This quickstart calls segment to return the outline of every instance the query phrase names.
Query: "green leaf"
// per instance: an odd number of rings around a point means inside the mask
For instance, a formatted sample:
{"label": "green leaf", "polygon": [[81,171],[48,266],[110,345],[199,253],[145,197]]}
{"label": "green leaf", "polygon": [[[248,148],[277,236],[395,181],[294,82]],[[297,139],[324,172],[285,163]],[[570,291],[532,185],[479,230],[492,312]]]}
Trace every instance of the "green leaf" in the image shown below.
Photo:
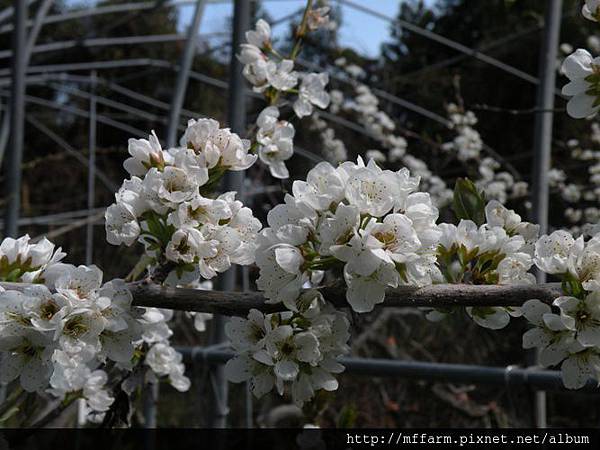
{"label": "green leaf", "polygon": [[358,412],[356,408],[355,404],[351,404],[344,406],[339,415],[337,422],[337,428],[350,428],[356,426],[356,421],[358,417]]}
{"label": "green leaf", "polygon": [[18,406],[14,406],[9,409],[3,414],[0,417],[0,423],[6,422],[7,421],[17,413],[21,410],[19,408]]}
{"label": "green leaf", "polygon": [[479,192],[473,182],[468,179],[459,178],[456,183],[453,198],[453,210],[458,220],[459,219],[471,220],[479,226],[485,223],[485,197],[483,192]]}

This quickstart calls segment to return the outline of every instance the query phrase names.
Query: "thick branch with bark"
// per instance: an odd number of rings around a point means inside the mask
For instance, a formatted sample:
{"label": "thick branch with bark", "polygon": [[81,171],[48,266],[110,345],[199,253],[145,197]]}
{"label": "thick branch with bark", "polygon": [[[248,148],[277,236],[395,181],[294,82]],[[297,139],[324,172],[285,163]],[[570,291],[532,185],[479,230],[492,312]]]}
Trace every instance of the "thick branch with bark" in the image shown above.
{"label": "thick branch with bark", "polygon": [[[527,286],[521,285],[456,285],[442,284],[423,287],[404,286],[387,290],[384,303],[378,307],[442,307],[465,306],[520,306],[529,299],[537,299],[548,304],[561,295],[560,284],[548,284]],[[264,312],[273,312],[285,310],[283,304],[269,304],[261,293],[257,292],[248,293],[234,292],[205,291],[177,288],[168,288],[146,283],[140,283],[131,287],[135,304],[139,306],[151,306],[172,309],[214,313],[235,316],[246,315],[249,310],[254,308]],[[345,296],[346,289],[342,284],[320,288],[324,298],[338,307],[348,306]]]}
{"label": "thick branch with bark", "polygon": [[[560,285],[556,283],[535,285],[460,285],[442,284],[423,287],[403,286],[393,289],[388,289],[384,303],[377,307],[448,307],[471,306],[520,306],[527,300],[536,299],[549,304],[561,294]],[[269,304],[260,292],[227,292],[165,287],[144,281],[129,284],[133,297],[133,304],[137,306],[153,307],[177,310],[213,313],[231,316],[245,316],[253,308],[267,313],[281,311],[286,308],[281,304]],[[347,306],[344,284],[319,288],[325,298],[337,307]],[[6,289],[22,290],[27,285],[19,283],[0,283]]]}

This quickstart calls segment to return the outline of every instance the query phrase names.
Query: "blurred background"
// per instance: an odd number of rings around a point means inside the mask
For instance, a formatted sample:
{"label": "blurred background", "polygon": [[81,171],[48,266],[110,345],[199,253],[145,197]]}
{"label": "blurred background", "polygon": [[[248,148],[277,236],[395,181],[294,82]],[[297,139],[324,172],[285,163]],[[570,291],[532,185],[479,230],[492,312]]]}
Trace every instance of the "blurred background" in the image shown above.
{"label": "blurred background", "polygon": [[[302,67],[330,73],[330,90],[336,91],[338,101],[319,117],[326,125],[315,120],[295,124],[298,150],[289,164],[291,180],[275,181],[261,164],[249,169],[245,182],[245,200],[265,223],[266,212],[318,161],[331,159],[331,146],[342,146],[348,160],[378,149],[389,167],[424,164],[451,190],[457,177],[486,178],[484,170],[494,159],[497,173],[510,174],[486,182],[489,198],[499,198],[525,218],[531,218],[532,181],[539,78],[547,1],[534,0],[378,0],[358,2],[330,0],[331,17],[337,25],[310,35],[301,55]],[[179,66],[195,14],[196,1],[144,1],[20,0],[27,5],[27,63],[19,234],[46,235],[68,252],[70,263],[95,262],[108,278],[125,276],[136,262],[141,249],[110,246],[104,239],[103,213],[126,174],[122,167],[129,137],[146,137],[151,130],[166,139]],[[527,387],[492,386],[342,375],[339,390],[322,403],[317,422],[323,426],[407,427],[414,426],[530,426],[533,422],[533,394]],[[357,318],[353,325],[353,354],[357,356],[498,366],[527,365],[520,343],[525,324],[516,320],[504,331],[483,330],[466,317],[454,315],[442,323],[430,324],[418,309],[403,308]],[[551,142],[549,229],[564,228],[580,233],[599,219],[600,128],[597,119],[576,121],[565,114],[565,100],[556,94]],[[191,28],[195,46],[183,107],[175,125],[179,136],[189,118],[210,116],[226,124],[231,52],[233,1],[206,0],[197,30]],[[205,366],[190,364],[191,392],[182,395],[162,385],[157,418],[159,426],[206,426],[211,379]],[[581,0],[563,0],[560,22],[560,46],[549,70],[556,71],[557,90],[566,82],[559,72],[561,59],[579,46],[600,52],[600,36],[595,23],[580,18]],[[253,402],[249,414],[244,386],[230,386],[230,426],[261,425],[295,424],[300,418],[275,395]],[[4,163],[9,152],[13,1],[0,0],[0,154]],[[250,0],[251,25],[260,17],[272,24],[276,48],[289,49],[306,2],[299,0]],[[596,394],[548,393],[547,416],[551,426],[597,426],[600,410]],[[471,126],[484,144],[481,157],[462,159],[447,150],[458,134],[450,119],[454,107],[477,118]],[[373,105],[362,86],[375,98],[375,108],[392,121],[393,135],[406,141],[401,162],[386,155],[390,151],[363,113]],[[186,346],[205,344],[206,337],[180,315],[175,342]],[[14,174],[3,166],[1,208],[6,208]],[[247,102],[248,123],[252,123],[265,104],[249,94]],[[494,59],[494,65],[472,55],[474,49]],[[445,203],[440,199],[441,218],[452,218]],[[426,37],[427,32],[463,47]],[[249,275],[250,288],[257,274],[251,267]],[[407,23],[426,31],[416,34]]]}

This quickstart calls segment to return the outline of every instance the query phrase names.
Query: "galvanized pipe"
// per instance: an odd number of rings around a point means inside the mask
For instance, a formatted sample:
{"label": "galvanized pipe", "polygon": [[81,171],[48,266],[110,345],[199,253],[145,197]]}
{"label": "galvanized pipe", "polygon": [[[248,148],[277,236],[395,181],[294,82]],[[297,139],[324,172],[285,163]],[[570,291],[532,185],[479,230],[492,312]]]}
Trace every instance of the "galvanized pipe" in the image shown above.
{"label": "galvanized pipe", "polygon": [[[97,123],[96,119],[97,111],[97,107],[95,94],[96,84],[96,72],[92,71],[90,75],[90,86],[91,94],[90,98],[89,127],[88,145],[89,149],[88,160],[88,180],[87,205],[90,216],[95,206],[95,190],[96,168],[96,135]],[[86,264],[90,266],[93,262],[94,224],[90,222],[86,226]]]}
{"label": "galvanized pipe", "polygon": [[[250,3],[245,0],[235,0],[234,5],[232,43],[229,76],[229,89],[228,108],[229,124],[233,132],[244,134],[246,126],[246,88],[242,71],[243,66],[236,57],[237,50],[244,39],[245,32],[249,29]],[[228,385],[222,367],[218,367],[214,372],[215,380],[215,406],[210,426],[217,428],[225,428],[227,424]],[[244,175],[243,171],[229,172],[225,175],[224,184],[224,191],[236,191],[240,197],[243,197],[243,185]],[[232,291],[236,289],[238,268],[234,265],[223,274],[220,285],[223,290]],[[213,323],[212,344],[219,344],[227,340],[224,333],[225,317],[218,314]]]}
{"label": "galvanized pipe", "polygon": [[185,46],[179,66],[179,70],[170,110],[167,132],[167,144],[170,148],[176,144],[177,128],[179,124],[179,120],[189,79],[189,74],[193,62],[196,45],[198,29],[203,16],[206,0],[198,0],[195,9],[192,21],[189,27],[188,34]]}
{"label": "galvanized pipe", "polygon": [[[498,367],[462,364],[437,363],[354,357],[342,357],[338,361],[346,367],[344,374],[373,377],[385,377],[414,379],[432,381],[470,383],[489,385],[504,386],[508,388],[517,387],[531,387],[551,391],[566,391],[574,393],[588,393],[600,394],[597,382],[591,378],[583,388],[576,391],[568,391],[563,385],[559,371],[541,369],[537,367],[525,367],[514,366]],[[181,347],[176,349],[183,354],[185,362],[190,363],[224,364],[234,356],[234,352],[228,350],[209,348]]]}
{"label": "galvanized pipe", "polygon": [[9,149],[5,171],[6,175],[6,200],[4,236],[11,236],[15,237],[18,233],[18,221],[20,213],[21,191],[21,169],[23,152],[25,105],[26,45],[26,30],[25,25],[27,17],[27,3],[21,0],[14,0],[13,6],[14,10],[14,24],[13,40],[12,77]]}
{"label": "galvanized pipe", "polygon": [[[551,168],[551,163],[553,112],[555,98],[556,64],[558,53],[562,7],[562,0],[550,0],[546,5],[546,11],[543,38],[540,56],[539,71],[540,83],[537,90],[537,97],[536,106],[539,111],[535,116],[532,200],[533,208],[533,222],[540,225],[540,234],[545,234],[548,230],[549,192],[550,190],[548,175]],[[546,397],[544,391],[537,391],[534,395],[534,420],[536,427],[545,428],[547,424]],[[535,364],[540,360],[537,350],[531,350],[528,356],[528,364]],[[544,283],[546,279],[545,273],[538,270],[535,275],[539,283]]]}

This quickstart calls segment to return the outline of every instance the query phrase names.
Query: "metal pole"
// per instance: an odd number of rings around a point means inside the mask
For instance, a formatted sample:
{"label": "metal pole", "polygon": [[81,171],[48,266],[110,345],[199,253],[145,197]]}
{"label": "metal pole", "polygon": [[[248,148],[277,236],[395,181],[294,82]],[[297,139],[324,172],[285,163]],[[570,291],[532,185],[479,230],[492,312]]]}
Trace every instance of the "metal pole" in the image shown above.
{"label": "metal pole", "polygon": [[[87,206],[91,215],[95,205],[95,188],[96,166],[96,117],[97,107],[95,93],[97,73],[93,70],[90,75],[90,91],[92,95],[90,96],[89,129],[89,136],[88,175],[88,189]],[[93,256],[94,224],[90,222],[86,227],[86,264],[92,265]]]}
{"label": "metal pole", "polygon": [[27,3],[20,0],[14,0],[13,6],[14,10],[13,52],[12,65],[12,85],[10,127],[10,143],[6,169],[6,202],[4,235],[16,237],[18,230],[18,220],[20,212],[21,170],[23,151],[24,127],[24,113],[26,61],[25,57],[26,35],[25,25],[27,17]]}
{"label": "metal pole", "polygon": [[159,395],[159,385],[158,381],[153,383],[146,384],[144,391],[142,395],[143,406],[144,422],[144,428],[148,429],[152,429],[157,428],[157,406]]}
{"label": "metal pole", "polygon": [[[2,22],[12,17],[14,13],[14,9],[12,6],[4,9],[5,10],[0,11],[0,22]],[[37,0],[26,0],[26,4],[27,6]]]}
{"label": "metal pole", "polygon": [[[554,97],[556,73],[555,68],[559,42],[562,7],[562,0],[549,0],[546,5],[545,23],[539,65],[539,71],[540,83],[537,90],[536,106],[540,111],[535,118],[533,182],[532,196],[533,210],[532,220],[540,225],[540,234],[546,233],[548,228],[549,190],[548,173],[551,167],[551,155]],[[546,396],[544,391],[536,391],[534,402],[534,419],[536,427],[543,428],[547,427],[546,406]],[[536,274],[538,283],[545,283],[545,274],[538,270]],[[538,355],[534,351],[529,356],[533,364],[538,364]]]}
{"label": "metal pole", "polygon": [[28,39],[26,47],[26,64],[28,65],[36,41],[42,28],[44,20],[46,17],[49,10],[53,4],[54,0],[45,0],[39,7],[36,13],[35,19],[30,30],[28,34]]}
{"label": "metal pole", "polygon": [[[242,72],[242,66],[236,56],[237,49],[243,41],[245,33],[249,29],[250,3],[246,0],[235,0],[234,4],[232,44],[229,77],[229,88],[228,109],[229,124],[233,132],[244,133],[246,125],[246,97],[245,92],[246,88]],[[213,414],[211,426],[215,428],[224,428],[227,423],[228,410],[227,406],[228,386],[224,376],[223,367],[217,367],[214,372],[215,378],[215,402],[217,406],[221,404],[222,408],[213,408]],[[240,197],[243,197],[243,185],[244,175],[243,171],[229,172],[225,174],[224,185],[225,191],[236,191]],[[212,344],[218,344],[227,340],[224,334],[224,326],[226,318],[222,316],[216,316],[213,325]],[[227,291],[236,290],[237,270],[236,266],[232,266],[229,270],[224,273],[221,280],[221,288]]]}
{"label": "metal pole", "polygon": [[[24,65],[26,68],[29,64],[33,47],[41,30],[44,20],[54,0],[45,0],[43,4],[39,7],[31,29],[27,38],[27,42],[25,48]],[[8,140],[10,123],[10,111],[7,109],[0,125],[0,164],[1,166]]]}
{"label": "metal pole", "polygon": [[[591,393],[600,394],[597,381],[591,377],[582,388],[576,391],[568,390],[563,384],[560,371],[529,367],[511,366],[501,367],[461,364],[438,363],[389,359],[352,357],[342,357],[337,360],[345,367],[344,374],[361,376],[402,378],[418,380],[484,384],[503,386],[507,389],[522,386],[533,386],[547,390],[566,393],[587,395]],[[176,350],[183,354],[185,364],[194,361],[198,364],[204,364],[219,365],[224,364],[235,355],[233,351],[214,348],[176,347]]]}
{"label": "metal pole", "polygon": [[198,29],[203,15],[205,4],[205,0],[198,0],[195,9],[192,21],[189,28],[186,42],[179,66],[179,72],[171,105],[167,133],[167,144],[169,147],[174,146],[176,142],[177,128],[187,86],[188,82],[189,74],[193,61],[197,38]]}

